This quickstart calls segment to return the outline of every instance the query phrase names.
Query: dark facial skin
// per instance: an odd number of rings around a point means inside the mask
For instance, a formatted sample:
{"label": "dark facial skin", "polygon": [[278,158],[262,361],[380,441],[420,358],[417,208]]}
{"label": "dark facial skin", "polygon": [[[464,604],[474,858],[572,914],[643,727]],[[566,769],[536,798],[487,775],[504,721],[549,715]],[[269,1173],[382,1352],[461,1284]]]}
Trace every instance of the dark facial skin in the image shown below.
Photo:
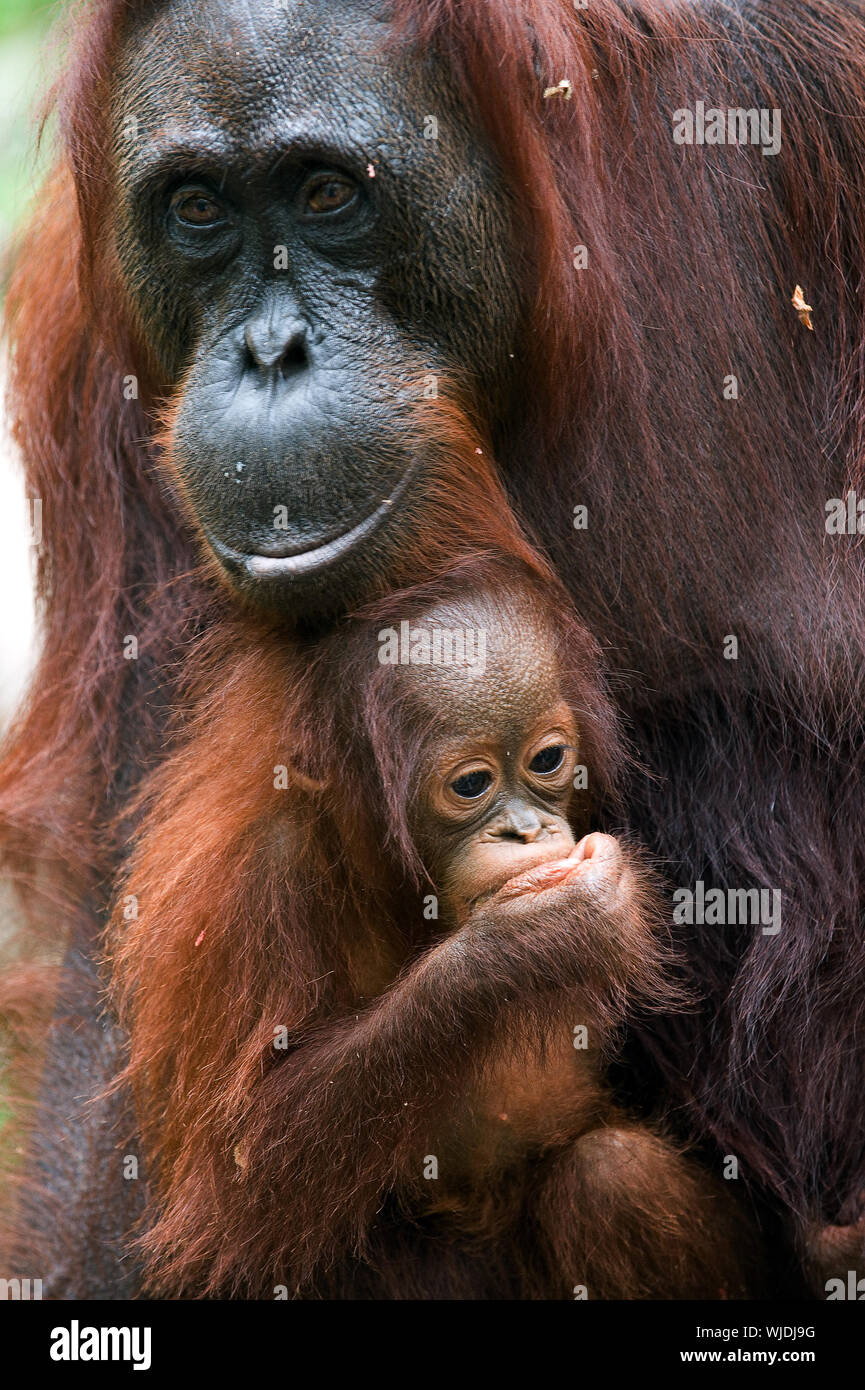
{"label": "dark facial skin", "polygon": [[518,294],[508,269],[512,222],[501,182],[454,97],[447,71],[430,53],[406,56],[383,50],[389,32],[369,0],[179,0],[127,37],[114,106],[117,249],[134,316],[155,348],[157,390],[180,391],[171,448],[172,463],[196,521],[233,584],[254,603],[304,613],[330,611],[364,592],[372,573],[385,573],[423,506],[426,456],[408,411],[423,394],[425,375],[462,374],[482,383],[480,409],[491,412],[507,388],[518,319]]}

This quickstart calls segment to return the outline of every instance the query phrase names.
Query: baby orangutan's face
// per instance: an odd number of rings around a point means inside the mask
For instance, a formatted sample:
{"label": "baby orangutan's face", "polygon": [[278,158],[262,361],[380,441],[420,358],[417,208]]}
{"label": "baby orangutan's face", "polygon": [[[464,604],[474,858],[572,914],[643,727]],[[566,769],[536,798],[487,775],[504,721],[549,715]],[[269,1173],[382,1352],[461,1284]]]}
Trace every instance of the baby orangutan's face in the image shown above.
{"label": "baby orangutan's face", "polygon": [[439,894],[443,917],[459,924],[473,908],[517,876],[567,858],[576,845],[567,817],[578,756],[578,733],[573,715],[562,699],[552,671],[536,668],[531,672],[510,669],[469,685],[453,711],[453,735],[443,737],[433,748],[429,770],[416,806],[415,833]]}

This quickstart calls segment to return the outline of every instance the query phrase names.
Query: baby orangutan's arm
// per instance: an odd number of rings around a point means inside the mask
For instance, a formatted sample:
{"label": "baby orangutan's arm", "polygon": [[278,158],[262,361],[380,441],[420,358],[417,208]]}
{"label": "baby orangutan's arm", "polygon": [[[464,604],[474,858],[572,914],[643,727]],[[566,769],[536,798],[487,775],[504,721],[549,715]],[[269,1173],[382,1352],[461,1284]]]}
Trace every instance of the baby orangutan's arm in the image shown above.
{"label": "baby orangutan's arm", "polygon": [[[321,1267],[352,1249],[360,1249],[387,1192],[430,1190],[423,1178],[424,1159],[467,1095],[476,1094],[492,1058],[507,1055],[513,1063],[543,1054],[551,1039],[585,1018],[602,1030],[618,1020],[630,991],[654,997],[665,987],[653,941],[654,898],[646,877],[607,836],[589,836],[574,853],[573,864],[556,871],[548,865],[544,883],[508,884],[480,907],[460,929],[424,954],[382,997],[359,1015],[327,1024],[266,1073],[252,1101],[239,1143],[242,1160],[235,1191],[246,1212],[258,1212],[260,1223],[250,1235],[260,1249],[256,1266],[292,1288],[302,1288]],[[214,1274],[217,1284],[230,1277],[231,1251],[226,1250]]]}

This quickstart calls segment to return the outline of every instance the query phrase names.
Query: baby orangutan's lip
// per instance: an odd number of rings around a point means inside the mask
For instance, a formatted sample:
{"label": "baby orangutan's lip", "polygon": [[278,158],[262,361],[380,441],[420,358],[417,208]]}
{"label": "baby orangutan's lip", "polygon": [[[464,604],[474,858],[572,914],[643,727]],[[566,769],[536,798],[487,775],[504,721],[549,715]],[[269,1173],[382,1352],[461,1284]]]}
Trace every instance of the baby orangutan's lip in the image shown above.
{"label": "baby orangutan's lip", "polygon": [[483,892],[478,892],[477,897],[465,902],[460,915],[463,920],[478,908],[495,899],[519,898],[523,892],[540,892],[546,888],[552,888],[583,862],[583,851],[576,855],[577,848],[575,844],[569,855],[554,855],[548,859],[541,858],[529,869],[523,869],[509,878],[501,877]]}
{"label": "baby orangutan's lip", "polygon": [[582,850],[577,854],[578,845],[565,857],[561,856],[540,862],[488,890],[467,904],[467,914],[494,899],[499,901],[508,900],[526,894],[540,892],[558,885],[586,860]]}
{"label": "baby orangutan's lip", "polygon": [[586,860],[581,854],[578,858],[570,857],[552,860],[522,872],[507,881],[495,896],[501,899],[508,899],[531,893],[542,892],[559,884]]}

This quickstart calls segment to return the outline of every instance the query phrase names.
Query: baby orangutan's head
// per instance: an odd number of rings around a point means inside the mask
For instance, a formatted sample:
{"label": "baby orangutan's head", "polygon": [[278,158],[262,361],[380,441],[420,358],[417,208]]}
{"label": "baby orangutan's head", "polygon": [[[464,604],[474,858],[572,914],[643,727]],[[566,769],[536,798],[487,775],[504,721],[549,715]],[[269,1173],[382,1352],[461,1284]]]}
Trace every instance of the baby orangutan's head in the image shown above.
{"label": "baby orangutan's head", "polygon": [[487,652],[483,668],[466,664],[402,666],[398,673],[403,696],[420,716],[425,728],[410,815],[412,831],[425,866],[437,888],[443,920],[460,922],[473,907],[515,878],[549,864],[552,876],[574,848],[575,840],[568,818],[580,748],[580,730],[562,689],[554,635],[540,609],[527,595],[500,601],[484,594],[464,602],[435,604],[417,619],[417,628],[481,631]]}

